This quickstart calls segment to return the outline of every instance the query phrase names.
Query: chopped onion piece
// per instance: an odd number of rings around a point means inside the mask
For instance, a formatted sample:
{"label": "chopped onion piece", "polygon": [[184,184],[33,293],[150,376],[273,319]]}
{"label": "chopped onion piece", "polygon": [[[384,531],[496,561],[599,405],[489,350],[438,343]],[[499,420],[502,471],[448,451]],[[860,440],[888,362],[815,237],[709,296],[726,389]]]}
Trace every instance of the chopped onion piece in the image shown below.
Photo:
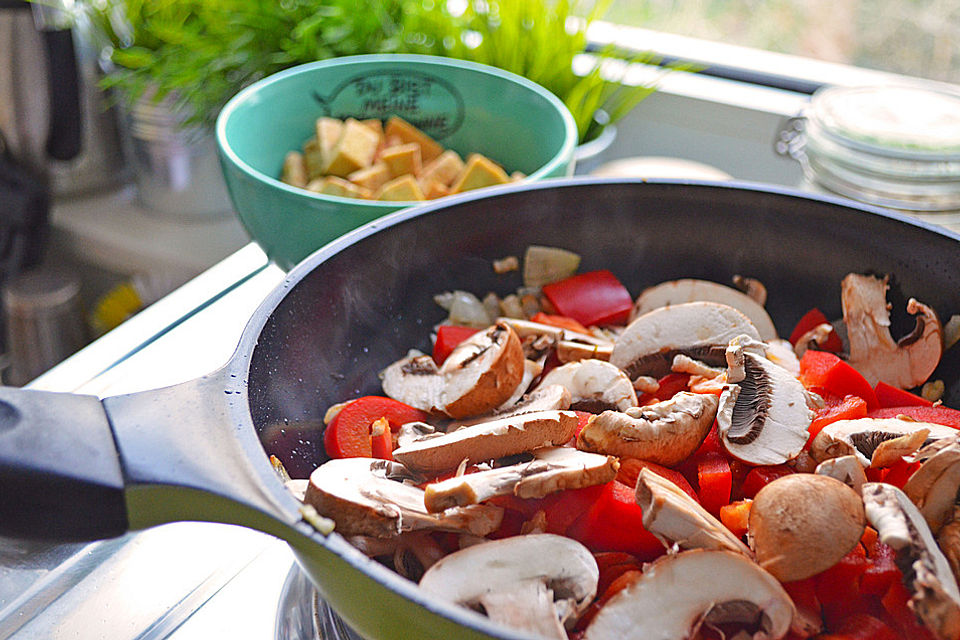
{"label": "chopped onion piece", "polygon": [[538,287],[567,278],[576,272],[581,260],[580,255],[561,248],[532,245],[527,248],[524,258],[523,275],[524,286],[533,287]]}

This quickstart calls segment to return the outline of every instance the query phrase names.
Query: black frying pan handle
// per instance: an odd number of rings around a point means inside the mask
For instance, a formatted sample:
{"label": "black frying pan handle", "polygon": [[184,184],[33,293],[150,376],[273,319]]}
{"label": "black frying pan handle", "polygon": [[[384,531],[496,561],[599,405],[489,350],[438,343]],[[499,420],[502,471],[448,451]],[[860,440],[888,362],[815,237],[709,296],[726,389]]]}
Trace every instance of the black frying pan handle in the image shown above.
{"label": "black frying pan handle", "polygon": [[80,541],[114,537],[126,532],[128,525],[123,490],[123,480],[112,433],[102,405],[97,397],[0,387],[0,535],[22,538],[62,541]]}
{"label": "black frying pan handle", "polygon": [[80,153],[82,145],[81,82],[72,31],[68,29],[43,29],[42,35],[47,55],[47,78],[49,101],[49,124],[46,146],[47,154],[54,159],[64,161],[73,159]]}

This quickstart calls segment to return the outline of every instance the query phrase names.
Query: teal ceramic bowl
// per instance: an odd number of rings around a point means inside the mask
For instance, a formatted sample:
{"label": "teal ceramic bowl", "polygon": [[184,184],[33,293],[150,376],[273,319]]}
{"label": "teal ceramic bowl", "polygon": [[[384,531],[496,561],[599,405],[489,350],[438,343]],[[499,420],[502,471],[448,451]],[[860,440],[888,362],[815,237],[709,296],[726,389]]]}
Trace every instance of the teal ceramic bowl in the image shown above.
{"label": "teal ceramic bowl", "polygon": [[443,145],[462,154],[481,153],[502,165],[508,172],[521,171],[529,181],[572,175],[577,132],[572,116],[556,96],[529,80],[495,68],[433,56],[373,55],[338,58],[299,66],[271,76],[240,91],[221,111],[216,126],[216,138],[224,177],[233,205],[248,233],[281,268],[288,269],[315,250],[348,231],[413,203],[364,200],[324,195],[289,186],[279,180],[285,153],[299,149],[313,133],[315,120],[321,116],[383,119],[396,115],[416,125]]}

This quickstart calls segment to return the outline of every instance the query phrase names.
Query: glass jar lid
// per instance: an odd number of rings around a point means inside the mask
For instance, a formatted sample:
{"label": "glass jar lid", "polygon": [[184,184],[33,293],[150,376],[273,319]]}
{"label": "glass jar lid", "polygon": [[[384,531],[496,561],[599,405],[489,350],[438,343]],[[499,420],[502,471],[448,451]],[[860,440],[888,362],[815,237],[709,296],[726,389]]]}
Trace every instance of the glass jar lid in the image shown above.
{"label": "glass jar lid", "polygon": [[960,95],[917,87],[891,85],[863,87],[830,87],[819,90],[814,94],[805,115],[804,137],[801,158],[808,179],[830,190],[863,202],[909,211],[951,211],[960,209]]}

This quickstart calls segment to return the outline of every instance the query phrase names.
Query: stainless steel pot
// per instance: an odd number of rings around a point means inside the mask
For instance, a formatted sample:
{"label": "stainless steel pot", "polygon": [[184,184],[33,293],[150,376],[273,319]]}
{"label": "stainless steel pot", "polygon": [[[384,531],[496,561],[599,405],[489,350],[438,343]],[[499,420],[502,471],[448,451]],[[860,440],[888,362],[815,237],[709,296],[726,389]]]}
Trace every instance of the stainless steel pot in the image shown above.
{"label": "stainless steel pot", "polygon": [[[300,263],[253,315],[229,364],[208,376],[170,388],[103,399],[11,389],[0,389],[0,534],[52,539],[91,539],[179,520],[204,520],[246,525],[286,539],[323,597],[362,635],[373,638],[518,638],[476,613],[427,599],[414,584],[357,551],[338,534],[320,535],[301,518],[298,503],[285,489],[268,462],[268,453],[278,456],[294,476],[303,477],[326,458],[322,444],[322,417],[329,404],[379,390],[376,372],[414,346],[429,348],[428,328],[445,314],[433,304],[432,294],[455,287],[505,293],[517,288],[519,274],[495,275],[490,263],[535,243],[569,248],[583,255],[582,269],[610,268],[635,295],[645,285],[684,276],[726,281],[735,273],[760,278],[769,290],[768,311],[782,334],[808,309],[817,305],[830,317],[839,316],[839,282],[850,271],[892,274],[894,309],[903,309],[906,293],[948,315],[960,311],[960,237],[888,212],[779,189],[734,184],[571,179],[468,194],[395,213],[336,240]],[[948,352],[934,376],[946,381],[945,403],[960,404],[960,360],[955,349]]]}

